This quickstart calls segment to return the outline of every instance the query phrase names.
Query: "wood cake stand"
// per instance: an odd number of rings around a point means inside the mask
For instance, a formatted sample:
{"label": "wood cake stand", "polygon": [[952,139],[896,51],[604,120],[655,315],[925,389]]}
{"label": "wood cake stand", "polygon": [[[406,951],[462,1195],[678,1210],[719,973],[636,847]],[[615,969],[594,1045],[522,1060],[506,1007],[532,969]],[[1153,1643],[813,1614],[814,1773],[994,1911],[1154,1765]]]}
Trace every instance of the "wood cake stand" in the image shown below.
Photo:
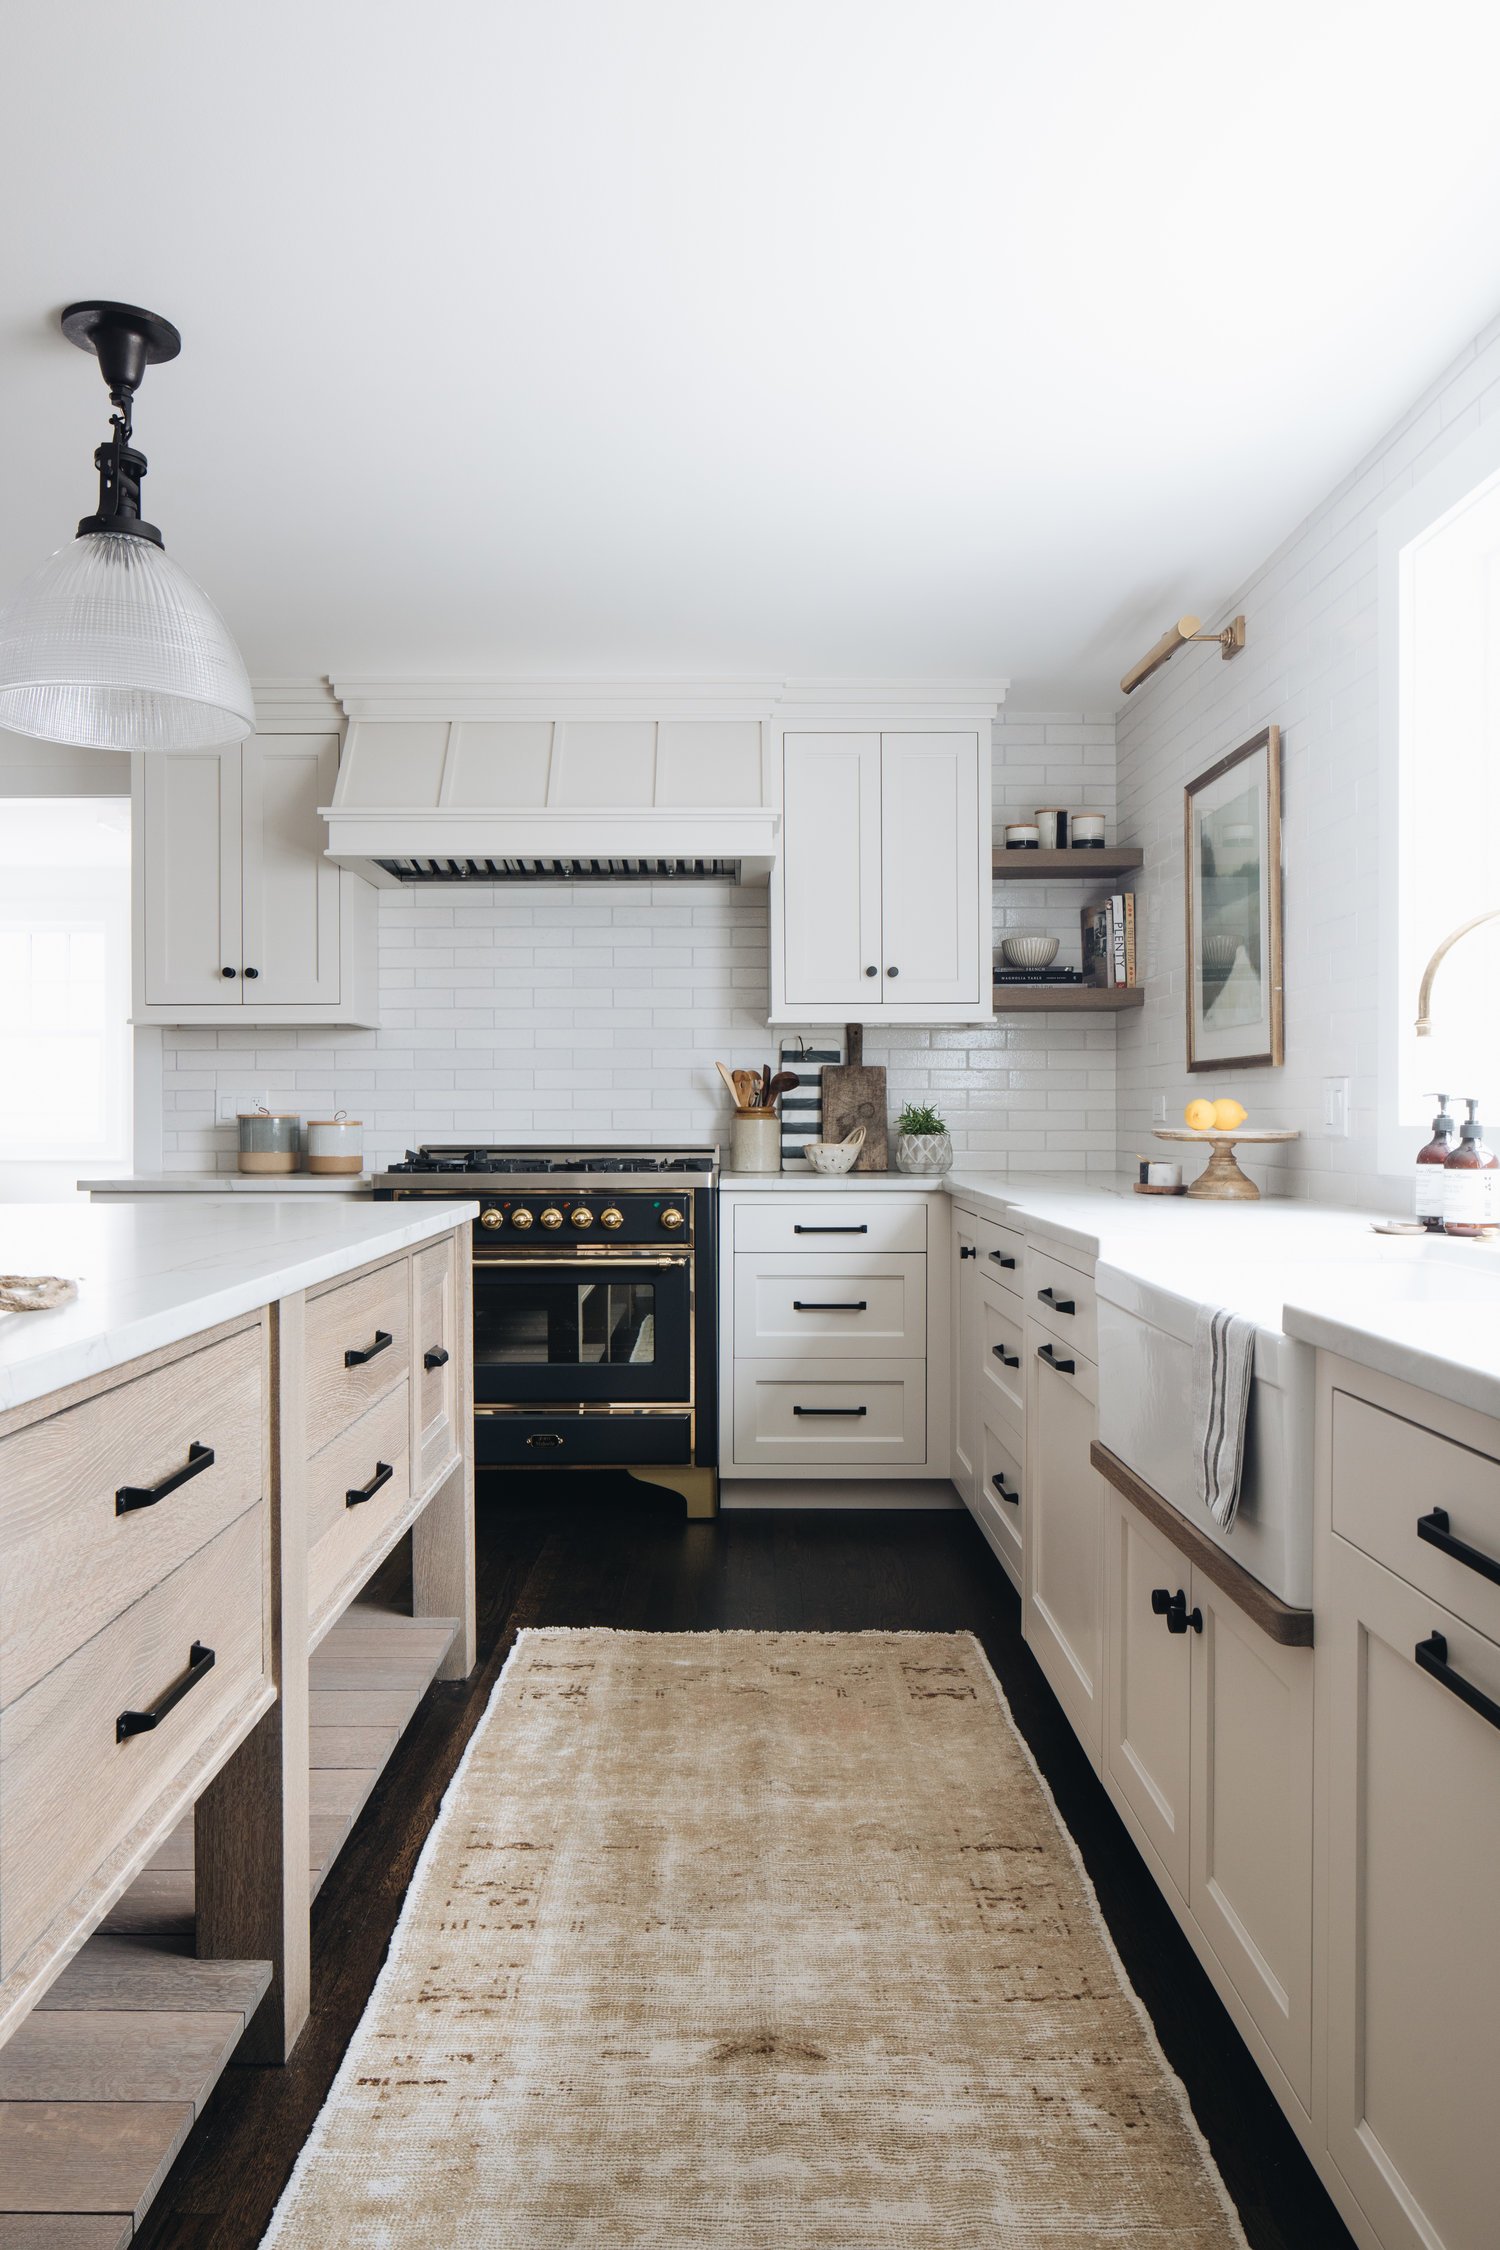
{"label": "wood cake stand", "polygon": [[1226,1131],[1157,1127],[1154,1136],[1163,1140],[1209,1144],[1212,1152],[1204,1172],[1185,1189],[1189,1197],[1222,1200],[1260,1200],[1260,1189],[1240,1170],[1233,1153],[1236,1144],[1272,1144],[1292,1141],[1300,1137],[1299,1129],[1257,1129],[1241,1127]]}

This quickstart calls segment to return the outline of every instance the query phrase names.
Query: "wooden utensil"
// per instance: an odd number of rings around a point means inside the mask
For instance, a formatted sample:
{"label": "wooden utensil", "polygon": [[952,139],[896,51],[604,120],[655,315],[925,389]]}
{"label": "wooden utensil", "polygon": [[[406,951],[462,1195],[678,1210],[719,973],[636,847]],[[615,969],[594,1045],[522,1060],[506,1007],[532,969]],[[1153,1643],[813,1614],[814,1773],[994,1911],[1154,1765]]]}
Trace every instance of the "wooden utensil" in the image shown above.
{"label": "wooden utensil", "polygon": [[741,1068],[732,1071],[731,1075],[738,1105],[746,1110],[755,1108],[759,1080],[756,1071]]}
{"label": "wooden utensil", "polygon": [[864,1126],[866,1136],[854,1169],[885,1172],[888,1168],[887,1073],[884,1067],[862,1065],[862,1026],[853,1024],[846,1026],[847,1064],[824,1067],[822,1075],[823,1099],[822,1137],[826,1143],[844,1139],[857,1127]]}
{"label": "wooden utensil", "polygon": [[737,1108],[741,1106],[738,1093],[733,1074],[721,1061],[716,1061],[715,1067]]}
{"label": "wooden utensil", "polygon": [[783,1094],[796,1089],[800,1082],[795,1073],[783,1071],[775,1074],[771,1077],[767,1090],[767,1106],[775,1106]]}

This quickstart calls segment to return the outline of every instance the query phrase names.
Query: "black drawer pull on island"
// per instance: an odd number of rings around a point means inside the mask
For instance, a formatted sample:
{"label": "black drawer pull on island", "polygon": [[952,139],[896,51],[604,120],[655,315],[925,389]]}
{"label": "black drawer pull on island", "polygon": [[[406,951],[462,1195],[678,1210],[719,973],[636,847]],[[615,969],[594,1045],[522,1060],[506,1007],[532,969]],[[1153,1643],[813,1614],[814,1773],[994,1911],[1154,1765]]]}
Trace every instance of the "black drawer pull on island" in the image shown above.
{"label": "black drawer pull on island", "polygon": [[380,1353],[391,1346],[393,1339],[392,1334],[377,1330],[373,1341],[368,1347],[345,1349],[344,1364],[347,1369],[367,1364]]}
{"label": "black drawer pull on island", "polygon": [[377,1461],[375,1473],[365,1486],[346,1489],[346,1508],[351,1508],[369,1501],[394,1475],[394,1467],[390,1464]]}
{"label": "black drawer pull on island", "polygon": [[195,1441],[190,1445],[186,1463],[153,1486],[122,1486],[115,1491],[116,1515],[154,1506],[171,1493],[212,1466],[215,1460],[214,1449]]}
{"label": "black drawer pull on island", "polygon": [[154,1730],[169,1713],[206,1675],[217,1661],[213,1649],[195,1640],[190,1649],[188,1669],[153,1705],[144,1710],[126,1709],[119,1714],[116,1723],[116,1742],[122,1742],[137,1734]]}

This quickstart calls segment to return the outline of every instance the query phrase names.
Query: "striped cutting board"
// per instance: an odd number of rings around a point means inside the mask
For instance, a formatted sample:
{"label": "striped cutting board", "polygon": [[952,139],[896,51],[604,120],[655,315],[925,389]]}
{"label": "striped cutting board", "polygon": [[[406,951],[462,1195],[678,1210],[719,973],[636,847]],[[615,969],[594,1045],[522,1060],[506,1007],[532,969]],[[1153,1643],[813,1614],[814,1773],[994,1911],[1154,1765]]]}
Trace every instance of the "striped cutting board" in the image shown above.
{"label": "striped cutting board", "polygon": [[844,1051],[841,1039],[810,1048],[801,1036],[782,1040],[779,1052],[779,1070],[795,1075],[798,1085],[782,1094],[779,1106],[781,1122],[781,1165],[783,1170],[806,1169],[805,1145],[822,1136],[822,1071],[825,1065],[843,1063]]}

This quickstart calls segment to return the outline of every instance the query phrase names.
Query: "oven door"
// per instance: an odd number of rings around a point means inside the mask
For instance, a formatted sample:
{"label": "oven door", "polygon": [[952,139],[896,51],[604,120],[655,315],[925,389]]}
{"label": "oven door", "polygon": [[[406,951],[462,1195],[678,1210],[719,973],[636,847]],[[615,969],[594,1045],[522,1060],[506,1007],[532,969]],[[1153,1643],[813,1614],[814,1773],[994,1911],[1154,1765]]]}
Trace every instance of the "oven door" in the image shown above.
{"label": "oven door", "polygon": [[474,1395],[476,1405],[687,1404],[692,1400],[693,1292],[691,1253],[602,1251],[543,1257],[476,1255],[474,1262]]}

